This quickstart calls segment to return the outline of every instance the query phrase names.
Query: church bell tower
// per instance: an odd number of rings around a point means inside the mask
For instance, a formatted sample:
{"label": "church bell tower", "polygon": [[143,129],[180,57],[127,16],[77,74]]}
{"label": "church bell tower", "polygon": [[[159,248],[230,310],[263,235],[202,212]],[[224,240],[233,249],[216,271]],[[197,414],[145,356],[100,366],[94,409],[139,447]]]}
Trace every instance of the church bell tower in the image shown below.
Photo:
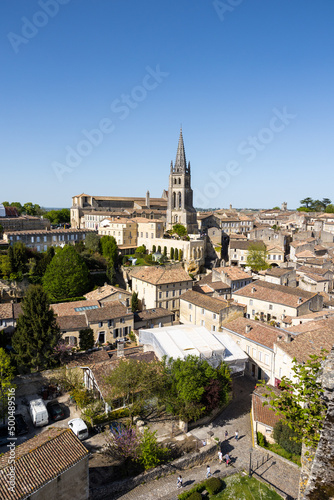
{"label": "church bell tower", "polygon": [[175,163],[171,162],[170,169],[167,210],[167,230],[172,229],[173,225],[180,223],[185,226],[189,234],[196,234],[198,230],[196,211],[193,206],[193,192],[191,188],[191,184],[190,161],[187,166],[182,131],[181,127]]}

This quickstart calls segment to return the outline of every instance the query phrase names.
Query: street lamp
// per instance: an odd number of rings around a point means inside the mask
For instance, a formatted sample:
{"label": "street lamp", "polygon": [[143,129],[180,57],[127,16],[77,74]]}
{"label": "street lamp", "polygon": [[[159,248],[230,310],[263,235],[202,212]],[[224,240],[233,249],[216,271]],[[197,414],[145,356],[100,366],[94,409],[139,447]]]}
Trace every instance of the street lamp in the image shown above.
{"label": "street lamp", "polygon": [[251,477],[251,465],[252,453],[253,449],[252,446],[249,450],[250,455],[249,468],[249,473],[248,475],[250,479]]}

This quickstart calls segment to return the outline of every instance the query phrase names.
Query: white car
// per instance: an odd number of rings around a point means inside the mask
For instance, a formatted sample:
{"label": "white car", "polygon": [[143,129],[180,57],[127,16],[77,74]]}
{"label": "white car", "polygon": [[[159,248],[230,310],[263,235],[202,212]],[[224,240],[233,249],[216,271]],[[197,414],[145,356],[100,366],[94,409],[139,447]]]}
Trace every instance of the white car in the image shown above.
{"label": "white car", "polygon": [[79,439],[82,440],[88,438],[88,430],[87,426],[84,421],[80,418],[74,418],[68,422],[68,425]]}

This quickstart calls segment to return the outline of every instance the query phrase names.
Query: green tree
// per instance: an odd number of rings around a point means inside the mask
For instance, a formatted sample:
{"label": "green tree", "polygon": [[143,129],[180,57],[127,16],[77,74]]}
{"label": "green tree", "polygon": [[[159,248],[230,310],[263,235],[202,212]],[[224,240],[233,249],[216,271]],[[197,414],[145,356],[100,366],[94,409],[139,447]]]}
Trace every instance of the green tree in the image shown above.
{"label": "green tree", "polygon": [[328,204],[325,209],[325,213],[334,213],[334,205],[332,204]]}
{"label": "green tree", "polygon": [[179,260],[179,252],[178,248],[175,248],[174,257],[175,260]]}
{"label": "green tree", "polygon": [[86,234],[85,243],[85,248],[91,252],[92,253],[96,253],[100,251],[100,238],[97,234],[93,232],[90,232]]}
{"label": "green tree", "polygon": [[131,310],[133,313],[137,311],[138,309],[139,302],[138,298],[138,294],[137,292],[133,292],[131,298]]}
{"label": "green tree", "polygon": [[102,255],[107,259],[111,259],[115,264],[116,265],[118,261],[118,248],[117,243],[114,237],[105,235],[101,237],[100,242],[100,246]]}
{"label": "green tree", "polygon": [[80,349],[85,350],[93,348],[94,344],[94,333],[92,329],[90,328],[84,328],[86,329],[81,329],[79,332],[79,343]]}
{"label": "green tree", "polygon": [[163,255],[165,257],[167,257],[167,248],[168,247],[164,246]]}
{"label": "green tree", "polygon": [[269,266],[267,262],[267,255],[266,246],[261,243],[253,243],[249,245],[247,254],[246,265],[255,271],[263,270],[268,268]]}
{"label": "green tree", "polygon": [[81,296],[88,291],[89,279],[89,274],[87,266],[80,255],[76,251],[73,246],[65,246],[63,249],[59,249],[49,264],[43,277],[43,286],[51,300],[60,300],[68,298]]}
{"label": "green tree", "polygon": [[152,248],[152,253],[156,253],[156,245],[153,245]]}
{"label": "green tree", "polygon": [[17,326],[12,340],[13,347],[16,352],[16,362],[19,367],[23,367],[28,371],[35,369],[39,371],[52,367],[55,362],[55,348],[60,340],[61,336],[59,328],[56,322],[55,315],[49,303],[46,293],[40,285],[30,285],[23,300],[22,305],[23,314],[20,315],[17,321]]}
{"label": "green tree", "polygon": [[183,259],[183,251],[184,250],[180,249],[179,254],[179,260],[182,261]]}
{"label": "green tree", "polygon": [[187,236],[188,233],[186,227],[184,225],[180,224],[175,224],[172,229],[172,233],[174,233],[181,237],[183,236]]}
{"label": "green tree", "polygon": [[158,252],[161,253],[161,247],[162,246],[158,245]]}
{"label": "green tree", "polygon": [[316,448],[320,438],[320,434],[326,412],[326,405],[323,398],[323,391],[319,376],[322,367],[321,362],[325,358],[324,353],[321,356],[311,355],[307,361],[303,364],[299,364],[294,357],[292,371],[294,373],[293,378],[282,377],[280,385],[281,391],[279,395],[269,391],[265,396],[270,399],[270,407],[296,434],[292,439],[297,442],[303,442],[307,447]]}
{"label": "green tree", "polygon": [[156,435],[158,431],[151,432],[147,427],[144,431],[139,447],[139,456],[138,460],[144,468],[146,470],[156,467],[160,464],[165,462],[169,459],[170,453],[168,449],[163,447],[158,443]]}
{"label": "green tree", "polygon": [[0,235],[2,238],[3,228],[3,227],[0,223]]}
{"label": "green tree", "polygon": [[129,409],[131,420],[135,413],[142,409],[146,399],[149,399],[159,383],[159,378],[161,371],[161,367],[160,363],[150,362],[152,363],[140,362],[134,359],[129,359],[121,358],[119,362],[111,372],[111,373],[106,379],[108,386],[108,392],[107,401],[111,407],[123,405]]}
{"label": "green tree", "polygon": [[144,245],[140,245],[142,246],[137,247],[135,251],[135,253],[140,254],[146,254],[146,246]]}
{"label": "green tree", "polygon": [[296,437],[298,441],[298,436],[295,431],[290,428],[290,427],[280,420],[275,424],[274,429],[273,435],[276,443],[277,443],[288,452],[297,455],[301,455],[301,442],[296,442]]}
{"label": "green tree", "polygon": [[113,259],[110,258],[108,261],[107,266],[106,275],[111,285],[114,285],[116,281],[116,272],[115,265]]}
{"label": "green tree", "polygon": [[324,209],[326,209],[326,207],[332,203],[330,199],[328,198],[323,198],[321,202],[322,204]]}
{"label": "green tree", "polygon": [[12,250],[13,250],[12,263],[12,272],[17,273],[19,272],[24,273],[26,270],[26,266],[28,258],[25,245],[21,242],[19,241],[14,243]]}
{"label": "green tree", "polygon": [[309,208],[313,203],[313,199],[309,197],[304,198],[306,199],[300,200],[301,205],[307,207],[305,208]]}
{"label": "green tree", "polygon": [[173,246],[170,250],[170,260],[174,260],[174,249]]}
{"label": "green tree", "polygon": [[219,403],[225,402],[229,388],[228,375],[228,368],[224,365],[216,369],[211,366],[206,360],[201,359],[196,356],[187,356],[184,360],[178,359],[163,360],[163,369],[162,384],[158,389],[162,388],[159,398],[166,406],[167,411],[178,416],[185,421],[196,420],[202,416],[206,411],[206,402],[204,397],[206,389],[212,381],[216,380],[219,384]]}
{"label": "green tree", "polygon": [[41,207],[37,204],[33,204],[32,202],[28,202],[23,205],[23,212],[24,212],[28,215],[35,216],[37,215]]}
{"label": "green tree", "polygon": [[11,382],[14,377],[14,368],[11,363],[10,355],[7,354],[3,348],[0,348],[0,418],[2,418],[2,422],[5,423],[5,418],[8,412],[8,397],[13,395],[13,389],[15,388]]}
{"label": "green tree", "polygon": [[324,210],[324,206],[322,202],[319,200],[314,200],[311,205],[310,207],[311,211],[320,212]]}
{"label": "green tree", "polygon": [[272,210],[280,210],[280,207],[279,206],[275,206],[275,208],[274,206]]}

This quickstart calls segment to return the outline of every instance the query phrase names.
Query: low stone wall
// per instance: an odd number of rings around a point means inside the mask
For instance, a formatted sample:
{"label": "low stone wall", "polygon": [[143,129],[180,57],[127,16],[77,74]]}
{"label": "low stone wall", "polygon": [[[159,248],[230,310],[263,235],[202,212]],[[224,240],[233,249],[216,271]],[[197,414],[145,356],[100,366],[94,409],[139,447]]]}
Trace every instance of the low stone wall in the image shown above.
{"label": "low stone wall", "polygon": [[276,459],[286,463],[287,464],[292,467],[297,468],[295,469],[300,469],[300,466],[297,464],[266,448],[262,447],[255,443],[254,447],[264,453],[266,453],[276,458]]}
{"label": "low stone wall", "polygon": [[202,465],[207,462],[215,456],[217,451],[217,444],[212,444],[214,445],[204,447],[197,451],[186,455],[168,464],[163,465],[134,477],[125,479],[121,481],[113,482],[109,485],[90,490],[90,500],[105,500],[116,497],[120,493],[124,494],[128,491],[143,483],[187,469],[196,466]]}

